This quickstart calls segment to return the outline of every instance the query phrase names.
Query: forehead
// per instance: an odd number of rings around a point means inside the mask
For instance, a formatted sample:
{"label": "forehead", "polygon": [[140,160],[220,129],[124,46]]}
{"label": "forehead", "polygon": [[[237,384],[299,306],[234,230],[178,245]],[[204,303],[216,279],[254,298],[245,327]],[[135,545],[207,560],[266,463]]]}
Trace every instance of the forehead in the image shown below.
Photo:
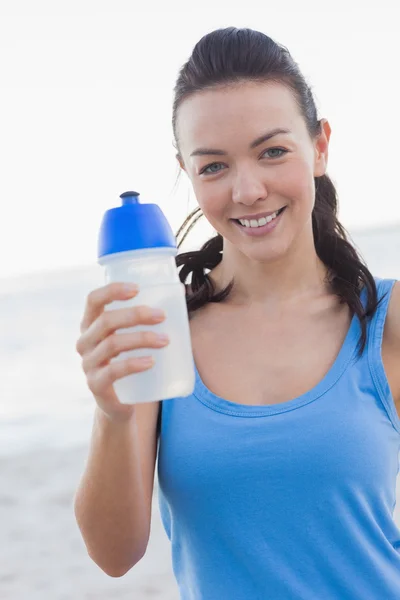
{"label": "forehead", "polygon": [[259,83],[247,82],[240,84],[235,84],[227,87],[201,91],[194,94],[185,100],[178,109],[177,120],[177,134],[180,147],[182,152],[198,145],[209,144],[214,140],[220,143],[235,139],[239,136],[253,139],[268,130],[277,127],[284,127],[295,131],[303,131],[305,127],[303,119],[292,92],[284,85],[277,83]]}

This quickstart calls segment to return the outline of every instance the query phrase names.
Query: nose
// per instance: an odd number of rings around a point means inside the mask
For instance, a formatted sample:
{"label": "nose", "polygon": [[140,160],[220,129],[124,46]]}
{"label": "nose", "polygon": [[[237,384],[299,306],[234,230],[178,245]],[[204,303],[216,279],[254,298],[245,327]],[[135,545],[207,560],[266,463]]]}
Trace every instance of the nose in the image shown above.
{"label": "nose", "polygon": [[237,172],[233,182],[232,191],[232,198],[233,202],[250,206],[260,200],[264,200],[268,195],[267,189],[265,184],[260,177],[259,174],[254,173],[249,166],[246,166]]}

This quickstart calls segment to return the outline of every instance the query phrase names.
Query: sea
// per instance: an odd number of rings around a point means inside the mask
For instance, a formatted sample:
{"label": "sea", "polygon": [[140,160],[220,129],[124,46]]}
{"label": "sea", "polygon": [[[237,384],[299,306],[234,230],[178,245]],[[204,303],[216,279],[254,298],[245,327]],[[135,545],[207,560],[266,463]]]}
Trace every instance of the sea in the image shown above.
{"label": "sea", "polygon": [[[87,387],[81,364],[81,359],[75,348],[87,293],[103,284],[103,272],[101,266],[92,265],[0,279],[0,455],[7,455],[34,450],[71,447],[87,443],[90,437],[94,407],[94,401]],[[400,223],[383,227],[350,232],[351,240],[373,274],[380,277],[400,279]]]}

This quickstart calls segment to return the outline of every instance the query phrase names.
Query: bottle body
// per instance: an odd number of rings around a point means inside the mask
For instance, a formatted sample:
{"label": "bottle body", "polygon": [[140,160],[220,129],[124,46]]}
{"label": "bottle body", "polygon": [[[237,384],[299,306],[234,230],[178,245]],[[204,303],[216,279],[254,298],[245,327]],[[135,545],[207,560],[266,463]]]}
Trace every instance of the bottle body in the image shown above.
{"label": "bottle body", "polygon": [[[193,392],[195,380],[194,364],[184,286],[180,281],[175,261],[176,248],[147,248],[113,254],[102,258],[100,262],[105,268],[106,283],[117,282],[135,283],[139,285],[139,292],[134,298],[124,301],[113,302],[104,308],[110,310],[145,305],[162,309],[166,314],[166,318],[162,323],[150,326],[153,331],[168,334],[170,342],[166,347],[158,349],[141,348],[121,353],[111,360],[124,360],[131,357],[137,357],[151,354],[156,362],[151,369],[124,377],[115,381],[114,388],[120,403],[129,404],[165,400],[171,398],[188,396]],[[128,333],[143,330],[149,330],[149,326],[139,325],[131,328],[119,330],[115,333]]]}

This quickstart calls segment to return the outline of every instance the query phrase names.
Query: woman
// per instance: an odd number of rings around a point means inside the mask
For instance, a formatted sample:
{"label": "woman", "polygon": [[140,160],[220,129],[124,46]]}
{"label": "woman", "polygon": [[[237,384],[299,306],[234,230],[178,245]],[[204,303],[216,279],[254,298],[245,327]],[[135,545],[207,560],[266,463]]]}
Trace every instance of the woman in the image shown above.
{"label": "woman", "polygon": [[149,536],[155,459],[159,440],[158,468],[161,517],[172,544],[173,567],[183,600],[356,600],[398,599],[400,592],[400,532],[393,519],[400,439],[400,285],[394,280],[374,278],[346,237],[337,217],[336,189],[326,173],[331,126],[326,119],[318,120],[312,93],[288,51],[260,32],[230,28],[210,33],[199,41],[180,73],[175,90],[173,121],[178,161],[192,183],[199,207],[183,225],[189,228],[202,213],[219,234],[198,250],[177,257],[182,282],[192,275],[187,297],[196,370],[196,388],[192,396],[155,403],[121,407],[110,386],[116,378],[148,368],[137,361],[109,364],[110,357],[128,348],[159,347],[149,327],[148,334],[114,335],[115,330],[131,324],[155,323],[150,307],[104,315],[103,305],[126,294],[122,285],[105,286],[89,296],[77,346],[90,387],[98,404],[89,460],[75,499],[76,518],[91,557],[111,576],[121,576],[144,556]]}

